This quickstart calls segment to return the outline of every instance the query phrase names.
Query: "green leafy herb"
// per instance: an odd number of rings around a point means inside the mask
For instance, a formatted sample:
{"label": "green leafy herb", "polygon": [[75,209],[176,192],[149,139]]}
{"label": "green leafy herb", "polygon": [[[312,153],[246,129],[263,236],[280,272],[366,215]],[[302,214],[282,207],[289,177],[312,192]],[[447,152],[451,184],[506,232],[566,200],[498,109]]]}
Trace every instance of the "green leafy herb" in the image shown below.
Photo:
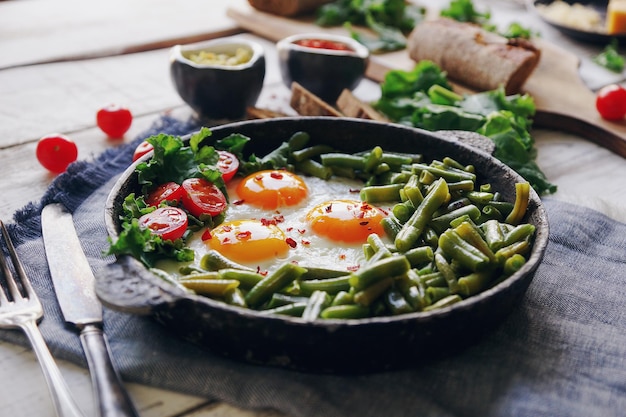
{"label": "green leafy herb", "polygon": [[506,96],[503,88],[471,95],[460,96],[452,91],[445,74],[437,65],[430,61],[420,61],[412,71],[395,70],[388,72],[381,86],[381,98],[373,104],[375,108],[382,112],[393,121],[433,131],[457,129],[476,132],[493,139],[496,148],[494,156],[522,175],[540,194],[556,192],[556,186],[548,182],[545,176],[535,162],[536,152],[530,130],[536,109],[532,97],[525,95]]}
{"label": "green leafy herb", "polygon": [[[323,27],[345,26],[350,30],[353,37],[368,47],[371,51],[376,52],[399,50],[406,47],[406,36],[424,17],[425,9],[401,0],[339,0],[323,5],[318,9],[317,14],[316,24]],[[367,27],[377,34],[377,38],[370,38],[353,30],[351,25]]]}
{"label": "green leafy herb", "polygon": [[625,64],[625,58],[619,54],[618,49],[618,43],[617,39],[612,39],[610,43],[605,48],[602,52],[593,58],[593,62],[616,73],[620,73],[624,70]]}

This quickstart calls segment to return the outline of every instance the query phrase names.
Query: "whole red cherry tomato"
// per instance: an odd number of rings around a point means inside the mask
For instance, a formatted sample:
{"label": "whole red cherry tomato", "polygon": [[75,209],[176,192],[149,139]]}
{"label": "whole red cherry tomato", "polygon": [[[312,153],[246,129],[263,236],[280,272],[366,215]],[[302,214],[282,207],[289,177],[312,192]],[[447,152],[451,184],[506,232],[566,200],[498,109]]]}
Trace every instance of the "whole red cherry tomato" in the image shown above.
{"label": "whole red cherry tomato", "polygon": [[77,146],[72,140],[65,136],[60,134],[52,134],[42,137],[38,142],[36,150],[36,157],[43,167],[54,173],[59,173],[64,172],[70,163],[76,161],[78,154]]}
{"label": "whole red cherry tomato", "polygon": [[110,104],[98,110],[96,120],[97,118],[97,124],[102,131],[112,138],[121,138],[128,130],[132,124],[133,116],[129,109],[115,104]]}
{"label": "whole red cherry tomato", "polygon": [[626,89],[617,84],[613,84],[604,87],[597,92],[596,101],[596,107],[602,118],[609,120],[618,120],[623,119],[626,115]]}
{"label": "whole red cherry tomato", "polygon": [[139,223],[140,227],[149,229],[152,233],[160,236],[166,240],[175,240],[182,237],[187,229],[188,221],[188,217],[184,210],[176,207],[161,207],[150,213],[146,214],[139,218]]}
{"label": "whole red cherry tomato", "polygon": [[178,184],[174,182],[167,182],[156,187],[153,191],[149,193],[146,199],[146,203],[151,206],[158,206],[161,202],[165,200],[172,201],[182,201],[185,192],[183,188]]}
{"label": "whole red cherry tomato", "polygon": [[182,187],[185,191],[183,198],[183,206],[194,216],[199,217],[203,214],[214,216],[219,214],[225,210],[227,206],[226,198],[220,189],[212,183],[202,178],[190,178],[183,181]]}
{"label": "whole red cherry tomato", "polygon": [[228,182],[233,178],[237,171],[239,167],[239,161],[237,157],[233,154],[227,151],[218,150],[219,158],[217,165],[218,168],[222,174],[223,182]]}
{"label": "whole red cherry tomato", "polygon": [[142,141],[136,148],[133,155],[133,162],[140,158],[142,156],[153,150],[153,146],[148,142],[146,141]]}

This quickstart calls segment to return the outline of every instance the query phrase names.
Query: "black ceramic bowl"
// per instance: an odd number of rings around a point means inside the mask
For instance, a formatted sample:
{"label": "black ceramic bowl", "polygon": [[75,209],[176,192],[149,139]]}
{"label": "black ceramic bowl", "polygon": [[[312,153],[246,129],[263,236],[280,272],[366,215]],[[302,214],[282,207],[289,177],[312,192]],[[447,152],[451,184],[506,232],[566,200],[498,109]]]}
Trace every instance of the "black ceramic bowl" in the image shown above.
{"label": "black ceramic bowl", "polygon": [[[542,258],[548,241],[548,226],[546,213],[538,195],[531,190],[531,200],[525,220],[536,226],[535,241],[528,261],[521,270],[492,288],[451,306],[437,310],[403,315],[350,320],[320,320],[311,322],[298,318],[263,315],[256,311],[232,306],[204,297],[187,294],[150,273],[137,260],[123,255],[97,278],[97,294],[108,307],[127,312],[152,315],[172,332],[185,339],[229,357],[250,362],[316,372],[367,372],[411,366],[425,358],[463,348],[499,323],[516,306],[527,289]],[[480,179],[490,182],[508,202],[514,200],[514,183],[523,180],[520,176],[490,155],[443,135],[397,125],[355,119],[312,117],[257,120],[234,123],[213,128],[211,138],[219,139],[233,133],[241,133],[252,138],[245,151],[261,155],[273,149],[297,131],[307,131],[311,137],[311,144],[327,143],[341,151],[354,152],[370,149],[379,144],[387,151],[423,153],[425,160],[440,159],[447,155],[464,164],[473,164]],[[115,239],[120,231],[119,217],[123,199],[130,192],[138,191],[137,176],[132,165],[121,177],[111,192],[106,205],[106,223],[109,234]]]}
{"label": "black ceramic bowl", "polygon": [[[196,44],[173,46],[170,53],[170,76],[177,91],[185,102],[203,117],[214,119],[237,119],[244,116],[247,107],[255,104],[262,90],[266,69],[265,54],[261,44],[242,38],[232,37],[218,39]],[[194,58],[202,55],[235,56],[238,50],[247,54],[247,61],[234,64],[228,64],[219,59],[201,60]]]}
{"label": "black ceramic bowl", "polygon": [[[293,81],[298,83],[328,103],[333,104],[344,89],[352,90],[357,87],[364,76],[369,59],[369,50],[363,45],[349,37],[329,34],[311,33],[294,35],[283,39],[277,43],[277,48],[281,72],[285,85],[290,88]],[[297,43],[306,40],[315,40],[339,43],[347,46],[350,50],[340,50],[318,47],[302,46]]]}

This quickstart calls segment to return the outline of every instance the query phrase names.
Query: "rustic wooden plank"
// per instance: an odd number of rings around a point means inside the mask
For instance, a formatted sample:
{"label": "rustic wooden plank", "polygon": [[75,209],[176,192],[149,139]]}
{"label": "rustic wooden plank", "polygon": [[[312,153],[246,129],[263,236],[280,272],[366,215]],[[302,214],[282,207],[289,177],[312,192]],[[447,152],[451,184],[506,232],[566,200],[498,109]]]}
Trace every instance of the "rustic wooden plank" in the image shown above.
{"label": "rustic wooden plank", "polygon": [[114,0],[86,3],[81,0],[30,0],[0,2],[0,68],[76,58],[112,55],[162,48],[178,43],[186,43],[223,36],[240,32],[236,24],[225,16],[228,0],[177,0],[174,12],[171,0]]}

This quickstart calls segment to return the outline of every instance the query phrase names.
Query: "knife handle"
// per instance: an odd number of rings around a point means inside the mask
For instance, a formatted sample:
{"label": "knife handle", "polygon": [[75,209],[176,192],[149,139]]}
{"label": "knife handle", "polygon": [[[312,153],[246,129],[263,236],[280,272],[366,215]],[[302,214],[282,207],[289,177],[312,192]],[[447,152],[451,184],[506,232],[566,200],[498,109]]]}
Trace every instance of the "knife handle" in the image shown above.
{"label": "knife handle", "polygon": [[86,357],[91,376],[94,394],[99,411],[99,415],[103,417],[134,416],[139,416],[111,360],[109,345],[105,335],[100,327],[94,324],[87,324],[81,329],[80,338]]}

